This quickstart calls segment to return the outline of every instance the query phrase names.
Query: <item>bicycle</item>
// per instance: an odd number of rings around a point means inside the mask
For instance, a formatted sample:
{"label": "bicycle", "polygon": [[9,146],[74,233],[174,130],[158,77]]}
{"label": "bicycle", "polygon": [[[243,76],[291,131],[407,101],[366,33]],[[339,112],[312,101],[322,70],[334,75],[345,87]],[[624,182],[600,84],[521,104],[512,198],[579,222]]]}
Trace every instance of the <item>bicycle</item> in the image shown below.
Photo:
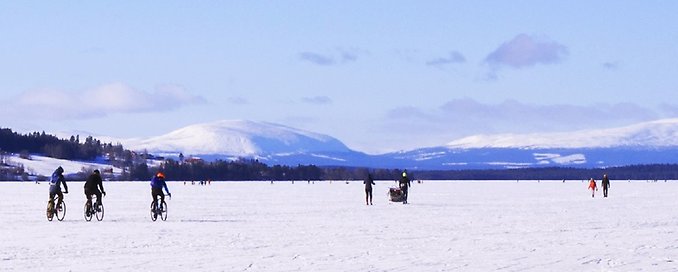
{"label": "bicycle", "polygon": [[[62,222],[64,218],[66,213],[66,206],[65,201],[59,201],[60,198],[59,195],[55,195],[53,199],[49,200],[48,203],[46,214],[47,218],[48,221],[52,221],[54,216],[56,215],[57,220]],[[55,210],[55,203],[60,203]]]}
{"label": "bicycle", "polygon": [[[104,207],[102,203],[98,203],[96,195],[92,194],[90,198],[86,202],[84,208],[84,217],[86,221],[90,221],[95,214],[98,221],[102,221],[104,217]],[[95,207],[93,207],[92,202],[96,203]]]}
{"label": "bicycle", "polygon": [[166,202],[164,200],[160,201],[159,202],[157,198],[156,201],[152,201],[150,206],[151,210],[150,213],[152,221],[156,221],[159,215],[162,221],[166,221],[167,217],[167,210],[168,210]]}

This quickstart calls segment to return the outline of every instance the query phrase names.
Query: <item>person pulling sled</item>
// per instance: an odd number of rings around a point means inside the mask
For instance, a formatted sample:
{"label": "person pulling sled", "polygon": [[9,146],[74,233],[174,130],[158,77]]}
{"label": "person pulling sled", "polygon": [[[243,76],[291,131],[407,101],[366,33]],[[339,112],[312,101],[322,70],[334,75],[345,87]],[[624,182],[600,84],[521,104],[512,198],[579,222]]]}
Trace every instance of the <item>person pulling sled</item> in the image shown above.
{"label": "person pulling sled", "polygon": [[407,204],[408,194],[408,190],[411,185],[411,182],[407,175],[406,171],[403,171],[402,175],[398,183],[398,187],[400,188],[389,188],[389,195],[390,201],[395,202],[403,202],[403,204]]}

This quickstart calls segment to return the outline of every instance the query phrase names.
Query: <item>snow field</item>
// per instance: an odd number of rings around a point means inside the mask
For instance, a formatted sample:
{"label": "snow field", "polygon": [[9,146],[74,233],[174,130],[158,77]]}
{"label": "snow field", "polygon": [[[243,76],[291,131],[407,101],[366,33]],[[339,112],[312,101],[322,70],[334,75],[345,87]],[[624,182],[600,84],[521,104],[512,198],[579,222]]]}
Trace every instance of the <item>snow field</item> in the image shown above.
{"label": "snow field", "polygon": [[64,222],[47,222],[45,212],[49,185],[28,183],[0,183],[3,198],[0,205],[0,271],[81,271],[88,270],[111,271],[488,271],[627,271],[631,270],[678,271],[678,218],[676,210],[678,183],[613,182],[609,198],[603,200],[601,191],[592,199],[586,184],[578,181],[558,182],[429,182],[412,185],[409,205],[388,202],[386,193],[393,182],[377,182],[374,191],[374,206],[365,206],[362,182],[317,182],[313,184],[298,181],[293,184],[289,182],[214,182],[209,186],[185,185],[181,182],[170,182],[169,216],[166,222],[152,222],[149,217],[150,193],[148,182],[104,182],[108,195],[104,200],[106,214],[103,222],[85,222],[82,214],[85,198],[82,192],[83,182],[69,182],[70,193],[66,195],[67,213]]}

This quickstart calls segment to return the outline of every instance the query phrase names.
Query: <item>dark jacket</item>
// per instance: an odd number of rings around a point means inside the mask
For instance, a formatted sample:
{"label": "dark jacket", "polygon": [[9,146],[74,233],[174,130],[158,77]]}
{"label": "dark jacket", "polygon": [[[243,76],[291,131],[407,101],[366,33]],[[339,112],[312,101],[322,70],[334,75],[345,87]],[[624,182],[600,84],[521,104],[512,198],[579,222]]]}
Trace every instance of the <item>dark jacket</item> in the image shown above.
{"label": "dark jacket", "polygon": [[370,175],[368,175],[366,179],[365,179],[363,183],[365,184],[365,189],[368,190],[372,190],[372,185],[376,185],[373,180],[372,176]]}
{"label": "dark jacket", "polygon": [[601,184],[603,188],[609,188],[610,186],[610,182],[608,177],[606,176],[604,176],[602,180]]}
{"label": "dark jacket", "polygon": [[98,188],[99,188],[101,192],[105,191],[103,187],[101,175],[93,173],[87,179],[84,185],[84,189],[94,191]]}
{"label": "dark jacket", "polygon": [[399,187],[404,190],[408,190],[409,187],[411,187],[411,183],[410,179],[406,176],[402,176],[399,182]]}

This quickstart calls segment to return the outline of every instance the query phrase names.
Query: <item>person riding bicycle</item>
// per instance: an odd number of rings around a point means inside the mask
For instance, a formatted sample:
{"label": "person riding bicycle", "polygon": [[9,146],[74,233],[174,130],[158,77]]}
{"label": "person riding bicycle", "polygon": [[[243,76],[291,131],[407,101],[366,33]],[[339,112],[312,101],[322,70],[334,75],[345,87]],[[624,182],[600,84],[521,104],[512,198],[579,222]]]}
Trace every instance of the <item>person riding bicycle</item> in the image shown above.
{"label": "person riding bicycle", "polygon": [[[157,196],[161,196],[160,197],[161,204],[164,200],[164,195],[162,191],[163,187],[167,194],[171,199],[171,194],[168,189],[167,185],[165,181],[165,177],[163,173],[162,172],[158,172],[151,180],[151,192],[153,199],[153,207],[157,207]],[[163,206],[159,208],[163,209]]]}
{"label": "person riding bicycle", "polygon": [[91,206],[92,195],[96,195],[97,199],[96,204],[94,207],[98,209],[98,208],[102,203],[102,193],[105,197],[106,193],[103,187],[101,175],[98,169],[93,171],[93,172],[87,179],[84,185],[84,193],[86,197],[88,202]]}
{"label": "person riding bicycle", "polygon": [[[64,170],[60,165],[53,173],[50,180],[49,185],[50,183],[49,192],[49,199],[50,203],[54,203],[54,199],[55,195],[59,196],[58,202],[54,207],[60,207],[63,200],[63,194],[68,192],[68,188],[63,174]],[[64,192],[61,191],[61,187],[62,183],[64,188]]]}

